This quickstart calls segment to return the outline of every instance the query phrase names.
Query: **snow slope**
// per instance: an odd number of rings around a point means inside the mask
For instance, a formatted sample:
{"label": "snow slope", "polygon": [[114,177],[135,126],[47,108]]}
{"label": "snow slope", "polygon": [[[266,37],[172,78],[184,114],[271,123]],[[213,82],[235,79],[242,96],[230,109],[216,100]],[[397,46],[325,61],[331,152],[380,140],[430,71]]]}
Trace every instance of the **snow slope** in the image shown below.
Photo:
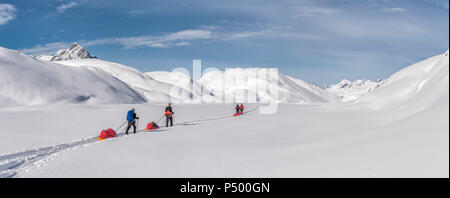
{"label": "snow slope", "polygon": [[193,80],[188,75],[178,72],[157,71],[152,71],[154,72],[147,72],[144,74],[155,80],[169,84],[176,84],[180,82],[185,82],[199,84],[196,82],[190,82]]}
{"label": "snow slope", "polygon": [[359,104],[369,108],[391,110],[419,112],[432,108],[442,108],[449,104],[449,61],[448,50],[445,54],[438,55],[430,58],[405,68],[394,74],[384,82],[383,86],[353,102]]}
{"label": "snow slope", "polygon": [[120,103],[140,103],[145,102],[145,99],[131,89],[125,84],[106,73],[95,68],[90,68],[84,67],[80,68],[76,68],[60,65],[47,61],[42,61],[16,51],[3,48],[0,47],[0,106],[23,105],[34,105],[64,103],[87,103],[91,104]]}
{"label": "snow slope", "polygon": [[379,87],[383,84],[384,80],[377,80],[377,82],[375,82],[368,80],[359,80],[352,82],[349,81],[345,79],[343,80],[337,84],[329,86],[325,91],[329,92],[329,93],[337,95],[340,99],[341,101],[346,102],[358,99],[359,98],[363,95],[368,93]]}
{"label": "snow slope", "polygon": [[[301,80],[286,76],[272,69],[258,68],[235,68],[222,71],[214,71],[208,72],[202,76],[200,83],[214,95],[222,95],[228,100],[240,102],[256,102],[275,101],[279,103],[304,103],[308,102],[317,103],[331,102],[336,100],[336,98],[317,87],[309,84]],[[247,95],[256,97],[254,99],[247,97]],[[275,73],[275,75],[270,75],[271,71]]]}
{"label": "snow slope", "polygon": [[[75,145],[82,136],[70,142],[69,148],[63,151],[48,155],[46,150],[39,151],[45,157],[30,164],[25,163],[17,169],[15,177],[448,177],[448,115],[443,112],[429,112],[398,120],[379,111],[367,110],[343,110],[335,106],[305,105],[280,104],[279,111],[272,115],[260,115],[254,112],[242,117],[200,122],[185,122],[191,120],[204,119],[230,115],[233,111],[232,106],[221,104],[201,104],[197,105],[175,105],[176,116],[175,121],[181,123],[175,127],[149,133],[141,132],[136,135],[123,136],[105,141],[92,143],[88,142],[80,146]],[[106,118],[96,124],[77,119],[79,130],[87,137],[98,135],[100,128],[117,127],[126,112],[126,106],[121,105],[117,107],[107,107],[87,108],[81,111],[74,107],[74,112],[66,117],[74,117],[80,113],[89,117],[98,116],[104,114]],[[146,104],[134,106],[145,117],[140,122],[155,121],[159,116],[154,113],[164,108]],[[64,135],[55,132],[46,134],[57,134],[56,138],[63,139]],[[90,116],[94,109],[101,109],[99,113]],[[433,119],[436,115],[443,116],[438,119]],[[16,112],[21,116],[27,113]]]}
{"label": "snow slope", "polygon": [[166,102],[170,101],[187,103],[191,102],[191,99],[196,100],[201,96],[192,92],[188,87],[183,87],[175,86],[166,82],[158,81],[143,73],[134,68],[126,66],[116,63],[106,61],[98,59],[78,59],[76,60],[56,61],[56,63],[64,65],[73,66],[88,66],[98,68],[110,74],[116,78],[126,83],[127,85],[146,97],[147,101],[152,102]]}

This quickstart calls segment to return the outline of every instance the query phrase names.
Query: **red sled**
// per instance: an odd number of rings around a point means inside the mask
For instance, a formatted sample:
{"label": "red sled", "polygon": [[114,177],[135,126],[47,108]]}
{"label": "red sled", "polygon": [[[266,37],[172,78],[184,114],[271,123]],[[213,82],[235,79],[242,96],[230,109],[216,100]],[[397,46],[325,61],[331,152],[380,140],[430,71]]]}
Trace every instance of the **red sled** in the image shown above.
{"label": "red sled", "polygon": [[155,129],[159,129],[159,125],[158,127],[157,125],[152,123],[148,123],[147,126],[148,127],[144,130],[148,131],[155,130]]}
{"label": "red sled", "polygon": [[109,128],[110,129],[102,130],[100,136],[97,138],[100,140],[104,140],[110,138],[116,137],[117,134],[116,133],[113,129]]}

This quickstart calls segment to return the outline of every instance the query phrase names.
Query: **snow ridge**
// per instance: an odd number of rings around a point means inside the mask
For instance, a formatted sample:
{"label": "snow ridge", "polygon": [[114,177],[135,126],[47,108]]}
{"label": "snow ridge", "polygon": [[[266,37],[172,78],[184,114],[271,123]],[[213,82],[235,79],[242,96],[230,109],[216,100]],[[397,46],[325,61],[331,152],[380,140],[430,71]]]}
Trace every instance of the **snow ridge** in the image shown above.
{"label": "snow ridge", "polygon": [[379,79],[375,82],[368,80],[357,80],[353,82],[349,81],[345,79],[343,80],[337,84],[329,86],[326,90],[329,93],[337,95],[341,101],[345,102],[355,100],[359,98],[363,95],[368,93],[376,89],[381,86],[384,82],[384,80],[380,79]]}

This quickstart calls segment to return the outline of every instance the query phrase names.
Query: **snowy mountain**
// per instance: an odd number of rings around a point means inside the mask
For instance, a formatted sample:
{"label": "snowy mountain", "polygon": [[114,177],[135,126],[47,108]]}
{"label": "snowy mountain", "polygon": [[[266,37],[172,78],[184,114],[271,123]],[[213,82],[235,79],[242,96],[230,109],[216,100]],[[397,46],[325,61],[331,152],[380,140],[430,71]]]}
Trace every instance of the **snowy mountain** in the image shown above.
{"label": "snowy mountain", "polygon": [[163,81],[159,81],[155,80],[134,68],[111,62],[98,59],[95,57],[90,55],[87,50],[77,43],[73,43],[68,49],[59,50],[54,56],[45,55],[37,56],[37,58],[68,66],[81,67],[93,67],[106,72],[126,84],[134,90],[144,96],[148,102],[165,102],[169,101],[188,102],[192,99],[196,99],[200,98],[199,93],[195,94],[190,92],[190,89],[174,86]]}
{"label": "snowy mountain", "polygon": [[446,106],[448,111],[449,95],[449,59],[448,50],[444,54],[438,55],[425,60],[405,68],[394,74],[383,83],[383,86],[356,100],[352,103],[368,106],[367,107],[375,109],[387,109],[399,111],[405,111],[418,112],[433,108],[442,108]]}
{"label": "snowy mountain", "polygon": [[328,92],[337,95],[340,99],[341,101],[345,102],[358,99],[359,97],[372,91],[382,85],[384,81],[382,80],[378,80],[375,82],[368,80],[357,80],[353,82],[349,81],[345,79],[338,83],[339,84],[332,85],[324,90]]}
{"label": "snowy mountain", "polygon": [[125,84],[108,74],[98,69],[85,67],[79,68],[70,67],[40,60],[13,50],[0,47],[0,106],[34,105],[64,103],[84,103],[93,104],[116,103],[140,103],[145,102],[144,98],[131,89]]}
{"label": "snowy mountain", "polygon": [[[149,102],[163,102],[172,101],[184,103],[195,102],[217,102],[221,103],[246,102],[264,102],[276,100],[279,103],[324,103],[338,101],[354,101],[366,94],[372,92],[380,87],[386,81],[380,80],[374,82],[367,80],[358,80],[354,82],[344,80],[337,84],[329,87],[325,90],[295,78],[279,73],[275,76],[268,77],[266,74],[270,73],[271,69],[257,68],[240,68],[228,69],[225,71],[212,71],[205,73],[199,81],[194,81],[188,76],[180,73],[168,72],[151,72],[143,73],[133,68],[120,64],[92,58],[88,51],[75,42],[71,47],[65,50],[60,50],[55,56],[51,57],[44,55],[39,57],[40,59],[51,60],[55,63],[71,66],[82,67],[94,67],[106,72],[121,81],[141,95]],[[266,78],[256,78],[262,74],[266,75]]]}
{"label": "snowy mountain", "polygon": [[[276,75],[270,76],[271,69],[259,68],[235,68],[222,71],[214,71],[208,72],[201,78],[200,83],[208,90],[215,95],[223,95],[225,99],[231,100],[235,100],[238,102],[248,102],[252,100],[259,102],[271,101],[275,100],[279,103],[301,103],[310,102],[319,103],[336,101],[336,99],[333,95],[328,93],[317,87],[298,79],[275,72]],[[253,95],[254,98],[248,97]]]}
{"label": "snowy mountain", "polygon": [[[116,63],[111,62],[98,59],[71,59],[73,60],[59,61],[53,61],[56,63],[69,66],[80,67],[88,66],[98,68],[110,74],[116,78],[122,81],[137,92],[146,97],[147,101],[156,103],[172,101],[176,102],[187,103],[200,99],[201,95],[192,92],[189,86],[179,86],[162,81],[158,81],[134,68]],[[205,93],[206,97],[210,96],[210,93]]]}
{"label": "snowy mountain", "polygon": [[[245,103],[252,102],[266,102],[273,99],[280,103],[295,103],[316,102],[320,103],[334,101],[338,100],[333,94],[325,93],[322,89],[295,78],[278,73],[272,78],[256,78],[260,75],[268,75],[271,70],[263,68],[236,68],[223,71],[212,71],[205,73],[199,81],[195,81],[188,76],[184,74],[176,72],[147,72],[145,74],[156,80],[174,85],[177,83],[188,84],[187,87],[195,87],[194,91],[212,94],[212,99],[219,103],[226,103],[241,102]],[[270,88],[279,90],[276,92],[270,90]]]}
{"label": "snowy mountain", "polygon": [[46,54],[37,56],[35,57],[41,60],[51,61],[51,59],[55,56],[49,55],[44,55]]}
{"label": "snowy mountain", "polygon": [[73,59],[85,59],[96,58],[95,56],[91,56],[87,50],[77,43],[75,42],[68,48],[59,50],[54,56],[46,55],[41,55],[36,57],[39,58],[43,60],[52,61],[72,60]]}
{"label": "snowy mountain", "polygon": [[[37,57],[45,60],[49,60],[62,65],[82,67],[87,66],[98,68],[110,74],[116,78],[122,81],[137,92],[146,97],[146,100],[150,102],[164,102],[173,101],[186,103],[193,102],[212,102],[221,103],[225,102],[229,103],[234,102],[258,102],[265,101],[276,98],[277,102],[286,103],[325,102],[336,101],[335,97],[317,87],[300,80],[280,74],[277,75],[276,79],[255,79],[258,73],[267,73],[270,71],[262,68],[242,69],[238,68],[221,72],[209,72],[203,76],[199,82],[193,80],[188,76],[180,73],[159,71],[143,73],[131,67],[94,58],[82,47],[75,42],[70,48],[58,51],[56,55],[52,57],[45,55]],[[238,81],[223,83],[225,76],[240,80]],[[269,90],[274,87],[278,86],[278,90],[275,94]],[[247,94],[255,97],[247,97]],[[245,82],[241,81],[245,78]]]}

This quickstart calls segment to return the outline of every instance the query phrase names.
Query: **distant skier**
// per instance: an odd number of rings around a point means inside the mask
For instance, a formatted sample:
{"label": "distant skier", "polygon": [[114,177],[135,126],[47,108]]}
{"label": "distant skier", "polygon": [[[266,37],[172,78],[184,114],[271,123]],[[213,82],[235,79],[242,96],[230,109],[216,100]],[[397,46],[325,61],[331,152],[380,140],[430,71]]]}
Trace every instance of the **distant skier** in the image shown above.
{"label": "distant skier", "polygon": [[240,110],[240,108],[239,104],[236,104],[236,108],[235,106],[236,111],[236,115],[238,115]]}
{"label": "distant skier", "polygon": [[170,122],[170,126],[174,126],[173,125],[173,115],[174,113],[171,106],[171,103],[169,103],[165,110],[166,122],[166,127],[168,127],[169,125],[169,120]]}
{"label": "distant skier", "polygon": [[242,115],[244,110],[244,106],[242,103],[239,108],[240,112],[241,113],[238,113]]}
{"label": "distant skier", "polygon": [[134,132],[135,135],[136,133],[136,120],[140,118],[136,116],[135,110],[134,108],[129,111],[128,110],[127,117],[128,125],[126,131],[126,135],[128,135],[128,132],[131,127],[132,126],[133,126]]}

